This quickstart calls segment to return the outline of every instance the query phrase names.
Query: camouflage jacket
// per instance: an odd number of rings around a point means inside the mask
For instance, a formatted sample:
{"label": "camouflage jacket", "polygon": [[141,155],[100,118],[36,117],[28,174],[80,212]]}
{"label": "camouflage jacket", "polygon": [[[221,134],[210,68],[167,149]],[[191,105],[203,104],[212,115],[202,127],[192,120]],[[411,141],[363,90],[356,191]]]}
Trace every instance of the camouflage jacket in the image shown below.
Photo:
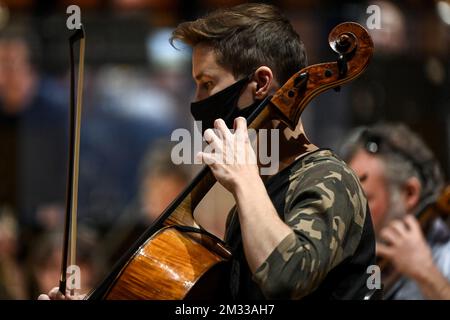
{"label": "camouflage jacket", "polygon": [[271,177],[266,183],[266,189],[280,217],[294,232],[286,237],[275,249],[261,266],[252,275],[248,267],[243,250],[238,215],[234,208],[229,216],[225,240],[232,250],[233,256],[230,281],[233,298],[258,299],[290,299],[311,298],[334,299],[362,299],[368,290],[366,285],[368,265],[375,264],[375,241],[367,202],[358,179],[345,163],[337,158],[330,150],[322,149],[305,155],[277,174]]}

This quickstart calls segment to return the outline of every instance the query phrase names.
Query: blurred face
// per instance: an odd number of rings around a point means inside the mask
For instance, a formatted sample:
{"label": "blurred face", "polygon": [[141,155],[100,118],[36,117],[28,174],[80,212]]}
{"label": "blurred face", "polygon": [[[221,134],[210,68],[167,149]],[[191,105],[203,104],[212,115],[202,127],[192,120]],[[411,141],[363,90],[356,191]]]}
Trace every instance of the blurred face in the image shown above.
{"label": "blurred face", "polygon": [[175,176],[159,175],[147,177],[143,182],[141,198],[143,209],[149,223],[155,221],[159,216],[168,206],[183,190],[187,182]]}
{"label": "blurred face", "polygon": [[[216,55],[213,49],[205,45],[199,44],[194,47],[192,59],[192,75],[196,85],[195,101],[203,100],[228,87],[237,81],[232,73],[221,66],[217,62]],[[237,105],[241,107],[250,105],[253,101],[253,96],[249,85],[242,95]]]}
{"label": "blurred face", "polygon": [[[38,287],[39,292],[47,292],[51,290],[55,286],[56,280],[60,278],[61,266],[61,255],[62,247],[55,247],[45,261],[38,267],[34,268],[34,275],[36,279]],[[81,291],[83,292],[92,288],[93,282],[93,269],[92,264],[81,261],[77,261],[77,264],[80,268],[80,282]]]}
{"label": "blurred face", "polygon": [[349,163],[350,167],[355,171],[359,178],[367,198],[374,226],[376,235],[384,225],[389,212],[390,196],[385,175],[385,169],[382,160],[376,156],[369,153],[362,149],[360,149],[354,156]]}
{"label": "blurred face", "polygon": [[60,250],[61,248],[55,248],[47,258],[47,260],[42,263],[39,267],[35,268],[34,272],[38,287],[39,292],[47,292],[52,289],[55,285],[55,281],[60,278],[60,274],[61,268],[60,270],[61,257]]}
{"label": "blurred face", "polygon": [[2,217],[0,221],[0,261],[4,259],[10,259],[14,257],[16,253],[17,245],[17,233],[14,219],[9,217]]}
{"label": "blurred face", "polygon": [[19,40],[10,40],[8,41],[0,41],[0,98],[4,104],[5,112],[13,114],[22,111],[26,106],[34,88],[35,76],[29,61],[29,54],[28,49],[25,43]]}

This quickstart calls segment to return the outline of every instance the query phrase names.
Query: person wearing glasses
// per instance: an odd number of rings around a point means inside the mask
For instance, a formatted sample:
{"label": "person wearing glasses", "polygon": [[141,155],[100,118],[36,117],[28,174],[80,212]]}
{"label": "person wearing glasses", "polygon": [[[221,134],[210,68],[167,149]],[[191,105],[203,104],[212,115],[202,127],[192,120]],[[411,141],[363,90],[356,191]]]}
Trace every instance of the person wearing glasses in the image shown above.
{"label": "person wearing glasses", "polygon": [[436,200],[444,185],[444,178],[440,167],[433,154],[420,137],[403,124],[393,124],[381,123],[370,127],[358,128],[351,132],[340,148],[342,157],[358,175],[367,197],[377,239],[376,252],[378,257],[388,260],[397,272],[402,276],[388,291],[383,293],[385,299],[450,299],[450,230],[441,218],[433,219],[427,232],[423,232],[415,216],[425,204]]}

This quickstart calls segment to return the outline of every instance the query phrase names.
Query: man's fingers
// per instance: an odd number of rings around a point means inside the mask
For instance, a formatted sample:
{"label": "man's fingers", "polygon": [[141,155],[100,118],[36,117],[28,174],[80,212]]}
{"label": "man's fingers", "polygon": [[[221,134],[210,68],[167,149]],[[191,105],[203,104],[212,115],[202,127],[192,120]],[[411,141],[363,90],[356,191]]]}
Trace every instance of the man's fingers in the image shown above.
{"label": "man's fingers", "polygon": [[217,132],[219,136],[221,139],[231,136],[231,133],[223,119],[216,119],[214,123],[214,128],[215,128],[219,131]]}
{"label": "man's fingers", "polygon": [[216,164],[216,157],[213,155],[209,153],[202,152],[198,152],[196,156],[199,161],[201,161],[201,162],[211,166]]}
{"label": "man's fingers", "polygon": [[393,220],[388,227],[389,228],[399,236],[405,236],[407,232],[406,226],[403,220]]}
{"label": "man's fingers", "polygon": [[234,128],[236,132],[239,131],[246,132],[247,130],[247,122],[245,118],[243,117],[237,117],[239,118],[235,118],[234,123]]}
{"label": "man's fingers", "polygon": [[65,300],[65,295],[60,292],[58,287],[53,287],[48,294],[49,298],[53,300]]}
{"label": "man's fingers", "polygon": [[422,232],[421,229],[421,228],[417,220],[413,215],[409,214],[407,215],[406,215],[403,221],[405,221],[404,222],[408,228],[410,230],[414,232]]}
{"label": "man's fingers", "polygon": [[221,141],[219,137],[216,134],[213,129],[206,129],[204,133],[204,138],[207,143],[215,147],[219,147],[221,145],[220,141]]}
{"label": "man's fingers", "polygon": [[390,258],[392,255],[392,249],[388,246],[381,243],[377,243],[376,246],[376,255],[381,257]]}
{"label": "man's fingers", "polygon": [[389,244],[394,244],[398,238],[398,234],[397,236],[392,229],[388,227],[385,228],[380,231],[380,237],[381,239]]}
{"label": "man's fingers", "polygon": [[53,287],[49,292],[48,294],[50,298],[51,298],[57,295],[59,291],[59,287]]}
{"label": "man's fingers", "polygon": [[65,296],[59,291],[59,287],[54,287],[47,293],[49,294],[42,294],[38,296],[38,300],[80,300],[84,299],[86,295],[84,294],[82,295],[76,294],[72,296],[68,293],[70,292],[68,290]]}

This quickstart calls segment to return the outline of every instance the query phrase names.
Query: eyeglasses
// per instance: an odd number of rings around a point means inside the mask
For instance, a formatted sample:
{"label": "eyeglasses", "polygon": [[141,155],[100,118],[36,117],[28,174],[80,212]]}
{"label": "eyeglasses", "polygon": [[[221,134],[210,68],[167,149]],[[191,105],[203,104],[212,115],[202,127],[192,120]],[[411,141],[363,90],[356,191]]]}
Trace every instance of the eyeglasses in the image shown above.
{"label": "eyeglasses", "polygon": [[424,168],[427,164],[418,161],[408,153],[399,147],[394,144],[385,137],[379,134],[366,129],[362,132],[361,137],[364,147],[366,151],[372,154],[384,154],[393,153],[398,155],[413,165],[413,166],[419,175],[421,180],[423,183],[427,180],[424,172]]}

